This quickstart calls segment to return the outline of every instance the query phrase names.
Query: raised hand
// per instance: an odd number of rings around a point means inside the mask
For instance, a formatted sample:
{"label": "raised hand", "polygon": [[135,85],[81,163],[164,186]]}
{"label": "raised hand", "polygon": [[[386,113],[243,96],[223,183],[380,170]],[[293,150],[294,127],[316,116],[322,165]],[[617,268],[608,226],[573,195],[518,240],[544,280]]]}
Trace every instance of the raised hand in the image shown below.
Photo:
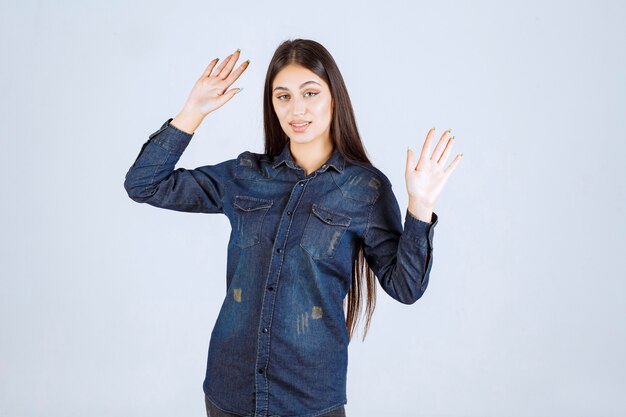
{"label": "raised hand", "polygon": [[455,140],[448,129],[444,132],[431,155],[430,154],[435,128],[431,128],[428,133],[424,142],[419,159],[416,161],[412,149],[407,149],[407,158],[405,172],[406,186],[409,197],[409,211],[421,220],[429,222],[437,199],[449,177],[461,160],[462,154],[457,154],[448,167],[444,167]]}
{"label": "raised hand", "polygon": [[250,61],[246,59],[233,73],[232,71],[240,54],[239,49],[226,57],[216,69],[215,66],[219,60],[216,58],[211,61],[193,87],[182,109],[171,122],[172,125],[188,133],[192,134],[202,122],[205,116],[219,108],[232,98],[241,89],[235,88],[226,91],[239,77],[249,65]]}
{"label": "raised hand", "polygon": [[221,107],[235,95],[239,90],[239,88],[233,88],[227,91],[226,90],[235,82],[248,66],[250,61],[246,59],[233,73],[232,71],[240,55],[240,49],[227,56],[214,71],[215,65],[219,62],[217,58],[213,59],[206,68],[201,76],[196,82],[183,108],[200,113],[203,117]]}

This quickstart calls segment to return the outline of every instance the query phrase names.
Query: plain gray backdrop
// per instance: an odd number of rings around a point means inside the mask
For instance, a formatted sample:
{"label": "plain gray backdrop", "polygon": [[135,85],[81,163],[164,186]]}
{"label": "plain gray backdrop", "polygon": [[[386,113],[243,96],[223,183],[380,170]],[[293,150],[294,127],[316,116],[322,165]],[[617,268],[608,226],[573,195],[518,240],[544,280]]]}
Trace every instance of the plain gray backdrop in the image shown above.
{"label": "plain gray backdrop", "polygon": [[325,45],[338,63],[350,93],[362,139],[374,164],[390,177],[403,214],[408,202],[403,173],[407,146],[419,153],[428,128],[451,129],[457,140],[452,153],[465,152],[434,208],[440,219],[434,238],[434,262],[427,292],[414,306],[401,305],[378,288],[378,301],[369,333],[362,343],[363,321],[350,345],[347,416],[351,417],[404,416],[463,417],[626,416],[625,241],[624,183],[626,94],[626,7],[623,2],[569,1],[377,2],[41,1],[2,1],[0,13],[0,108],[3,119],[1,150],[0,342],[0,417],[205,416],[202,385],[210,334],[226,291],[225,258],[230,226],[225,216],[182,213],[134,203],[123,189],[124,176],[149,135],[180,110],[191,88],[211,59],[242,49],[241,61],[251,59],[250,67],[233,86],[245,89],[203,122],[177,166],[189,168],[221,162],[247,150],[262,152],[262,92],[266,68],[277,45],[285,39],[311,38]]}

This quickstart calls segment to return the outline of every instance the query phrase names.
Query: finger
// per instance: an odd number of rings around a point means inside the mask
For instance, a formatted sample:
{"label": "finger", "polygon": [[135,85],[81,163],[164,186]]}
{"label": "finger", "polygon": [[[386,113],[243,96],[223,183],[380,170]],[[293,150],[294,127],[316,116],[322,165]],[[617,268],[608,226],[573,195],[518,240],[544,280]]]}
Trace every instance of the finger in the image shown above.
{"label": "finger", "polygon": [[407,157],[405,169],[405,173],[407,173],[414,170],[416,166],[415,156],[414,155],[412,149],[411,150],[409,146],[407,149]]}
{"label": "finger", "polygon": [[437,162],[440,158],[442,153],[447,145],[449,139],[451,135],[451,129],[447,129],[449,130],[444,131],[433,152],[433,155],[431,155],[431,159],[433,162]]}
{"label": "finger", "polygon": [[239,77],[245,70],[249,66],[250,60],[246,60],[232,73],[230,75],[226,80],[227,81],[227,85],[229,86],[236,81]]}
{"label": "finger", "polygon": [[432,127],[427,134],[426,138],[422,146],[421,152],[418,160],[416,166],[414,164],[414,169],[416,170],[420,168],[423,164],[423,161],[426,160],[428,154],[430,153],[431,143],[433,139],[434,135],[435,127]]}
{"label": "finger", "polygon": [[218,77],[225,66],[231,58],[232,56],[232,54],[226,57],[217,68],[213,76]]}
{"label": "finger", "polygon": [[231,71],[240,55],[240,50],[236,50],[231,56],[232,57],[226,65],[219,75],[220,78],[225,79],[228,77]]}
{"label": "finger", "polygon": [[445,164],[453,146],[455,143],[455,136],[451,136],[447,142],[447,144],[441,156],[437,162],[437,163],[445,165]]}
{"label": "finger", "polygon": [[231,99],[232,99],[234,95],[238,93],[241,89],[239,88],[234,88],[227,91],[221,95],[219,101],[219,105],[220,107]]}
{"label": "finger", "polygon": [[455,168],[458,164],[462,158],[462,154],[463,156],[462,152],[461,154],[457,154],[455,158],[445,170],[444,168],[444,173],[448,176],[453,172]]}
{"label": "finger", "polygon": [[220,58],[214,58],[209,64],[204,71],[201,77],[201,78],[209,76],[211,73],[211,72],[217,63],[219,59]]}

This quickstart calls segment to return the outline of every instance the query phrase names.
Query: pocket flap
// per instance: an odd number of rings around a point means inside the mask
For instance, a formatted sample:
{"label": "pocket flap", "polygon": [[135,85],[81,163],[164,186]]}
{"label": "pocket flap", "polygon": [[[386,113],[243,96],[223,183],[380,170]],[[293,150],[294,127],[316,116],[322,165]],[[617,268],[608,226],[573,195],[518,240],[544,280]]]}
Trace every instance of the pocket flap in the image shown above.
{"label": "pocket flap", "polygon": [[234,205],[235,206],[245,211],[250,211],[272,207],[270,206],[274,205],[272,200],[268,200],[245,196],[235,196]]}
{"label": "pocket flap", "polygon": [[345,226],[345,227],[349,226],[351,222],[351,218],[345,215],[340,214],[326,209],[319,205],[313,203],[312,210],[319,219],[328,224],[335,225]]}

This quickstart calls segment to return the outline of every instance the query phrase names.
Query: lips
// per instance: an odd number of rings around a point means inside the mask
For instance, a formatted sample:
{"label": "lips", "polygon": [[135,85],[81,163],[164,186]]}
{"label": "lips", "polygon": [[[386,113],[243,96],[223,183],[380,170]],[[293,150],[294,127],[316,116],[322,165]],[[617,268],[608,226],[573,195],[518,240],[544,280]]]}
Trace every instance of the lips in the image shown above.
{"label": "lips", "polygon": [[290,124],[294,132],[304,132],[308,127],[311,123],[312,122],[301,122],[303,123],[295,122],[290,123]]}

